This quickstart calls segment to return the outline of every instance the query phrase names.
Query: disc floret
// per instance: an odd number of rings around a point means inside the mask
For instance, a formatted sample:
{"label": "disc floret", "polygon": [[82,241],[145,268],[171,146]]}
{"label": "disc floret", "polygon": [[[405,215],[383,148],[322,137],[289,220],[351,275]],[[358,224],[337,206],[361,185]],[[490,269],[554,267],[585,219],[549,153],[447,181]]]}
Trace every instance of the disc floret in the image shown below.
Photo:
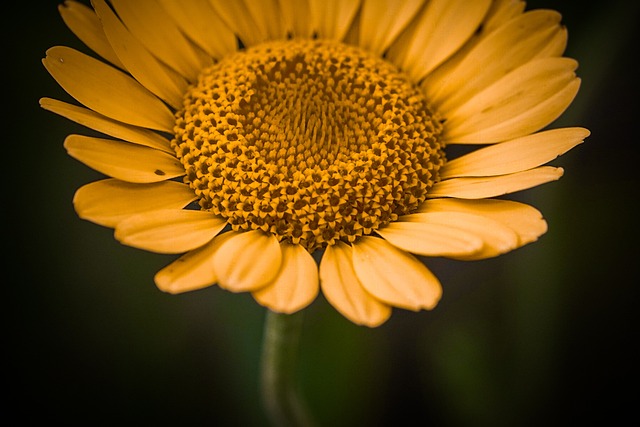
{"label": "disc floret", "polygon": [[309,252],[340,241],[351,242],[413,211],[425,200],[428,190],[438,179],[438,171],[445,161],[444,146],[439,139],[441,125],[414,84],[389,63],[358,48],[333,41],[317,40],[268,42],[230,55],[203,72],[184,98],[184,108],[177,112],[173,146],[186,171],[185,180],[200,198],[200,208],[224,217],[235,230],[259,229],[277,236],[279,240],[303,245]]}

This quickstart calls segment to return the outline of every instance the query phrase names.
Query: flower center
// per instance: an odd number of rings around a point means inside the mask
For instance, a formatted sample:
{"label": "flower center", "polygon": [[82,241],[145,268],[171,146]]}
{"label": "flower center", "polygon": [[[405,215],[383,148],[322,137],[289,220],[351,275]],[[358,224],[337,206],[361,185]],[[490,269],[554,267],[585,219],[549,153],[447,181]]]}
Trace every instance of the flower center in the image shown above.
{"label": "flower center", "polygon": [[184,109],[177,112],[173,146],[186,171],[185,180],[200,198],[200,208],[224,217],[235,230],[261,229],[283,240],[302,245],[310,252],[340,240],[350,242],[415,210],[425,199],[428,189],[438,180],[438,170],[445,162],[444,145],[439,139],[441,125],[428,108],[425,99],[412,83],[389,63],[358,48],[333,41],[311,40],[291,40],[266,43],[231,54],[202,72],[197,82],[184,97]]}

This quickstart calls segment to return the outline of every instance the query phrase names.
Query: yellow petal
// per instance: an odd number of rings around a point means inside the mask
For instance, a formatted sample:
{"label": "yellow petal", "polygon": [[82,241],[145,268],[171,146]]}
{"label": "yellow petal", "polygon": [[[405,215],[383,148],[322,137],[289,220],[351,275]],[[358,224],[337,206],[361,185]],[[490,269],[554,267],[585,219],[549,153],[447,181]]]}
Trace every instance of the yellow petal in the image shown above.
{"label": "yellow petal", "polygon": [[513,70],[537,57],[560,55],[565,44],[560,44],[561,50],[553,51],[549,49],[549,45],[556,46],[559,34],[566,41],[566,33],[560,25],[561,16],[558,12],[550,10],[535,10],[524,13],[510,20],[495,30],[484,33],[467,54],[457,62],[456,66],[442,73],[438,72],[426,78],[423,87],[427,96],[436,108],[445,113],[464,102],[479,91],[484,89]]}
{"label": "yellow petal", "polygon": [[536,240],[547,231],[547,224],[542,215],[539,211],[531,206],[521,203],[508,200],[486,199],[474,200],[452,199],[446,199],[435,199],[426,201],[420,208],[418,212],[428,213],[433,212],[460,212],[483,216],[493,219],[509,227],[518,235],[519,241],[519,247]]}
{"label": "yellow petal", "polygon": [[187,88],[187,82],[177,73],[160,62],[146,49],[142,43],[135,38],[118,18],[109,6],[102,0],[94,0],[93,5],[102,22],[106,36],[118,56],[130,74],[137,79],[140,83],[165,102],[175,109],[181,109],[183,96]]}
{"label": "yellow petal", "polygon": [[447,116],[443,138],[447,141],[459,143],[486,143],[502,141],[522,136],[537,131],[550,123],[562,114],[574,98],[579,87],[579,81],[574,72],[578,62],[569,58],[543,58],[528,63],[511,72],[495,83],[473,97]]}
{"label": "yellow petal", "polygon": [[381,55],[405,28],[414,17],[424,3],[424,0],[380,0],[378,1],[364,1],[362,7],[359,23],[359,46],[374,53]]}
{"label": "yellow petal", "polygon": [[205,211],[177,209],[164,209],[139,214],[128,217],[117,224],[115,231],[115,236],[117,240],[126,245],[158,253],[172,254],[186,252],[202,246],[211,240],[227,225],[225,220]]}
{"label": "yellow petal", "polygon": [[486,16],[482,26],[482,32],[489,33],[498,28],[513,18],[523,13],[526,6],[526,2],[521,0],[497,0],[492,2],[492,6]]}
{"label": "yellow petal", "polygon": [[100,20],[91,8],[81,3],[74,1],[66,0],[63,5],[59,5],[59,11],[63,20],[67,26],[82,42],[99,55],[106,60],[119,68],[124,69],[123,65],[111,47],[104,33]]}
{"label": "yellow petal", "polygon": [[202,247],[185,254],[161,270],[155,275],[154,279],[158,288],[165,292],[176,294],[199,289],[212,285],[218,281],[213,264],[213,259],[222,242],[226,241],[225,232]]}
{"label": "yellow petal", "polygon": [[268,284],[274,280],[280,269],[282,258],[280,246],[275,236],[257,230],[242,232],[234,232],[223,244],[214,258],[214,267],[219,280],[219,286],[233,292],[254,291]]}
{"label": "yellow petal", "polygon": [[583,128],[562,128],[537,133],[480,149],[447,162],[440,172],[440,178],[445,179],[453,177],[484,176],[504,175],[534,168],[551,161],[584,141],[590,132]]}
{"label": "yellow petal", "polygon": [[346,35],[353,21],[360,4],[360,0],[309,0],[310,10],[313,26],[317,30],[319,38],[325,38],[337,40],[342,40]]}
{"label": "yellow petal", "polygon": [[296,37],[311,38],[314,30],[311,19],[309,2],[306,0],[279,0],[279,4],[282,16],[284,31]]}
{"label": "yellow petal", "polygon": [[547,166],[544,166],[521,172],[505,175],[490,177],[454,178],[441,181],[434,185],[427,194],[427,198],[448,197],[452,197],[464,199],[479,199],[499,196],[531,188],[552,181],[559,179],[563,174],[563,169]]}
{"label": "yellow petal", "polygon": [[389,53],[389,59],[405,71],[417,82],[455,53],[472,35],[478,28],[489,8],[491,0],[478,0],[471,2],[467,0],[430,0],[421,14],[407,31],[401,35],[391,47]]}
{"label": "yellow petal", "polygon": [[435,224],[458,230],[475,236],[482,241],[482,245],[481,249],[472,253],[458,255],[454,254],[448,256],[457,259],[474,260],[494,257],[514,249],[518,247],[519,239],[515,231],[501,222],[487,216],[483,216],[461,212],[448,211],[450,212],[441,212],[419,213],[403,216],[400,220],[407,223],[428,224]]}
{"label": "yellow petal", "polygon": [[190,81],[195,81],[201,70],[212,63],[211,57],[205,57],[204,52],[201,51],[184,36],[173,19],[164,8],[160,7],[155,0],[138,0],[134,2],[127,0],[112,0],[111,3],[120,18],[129,30],[152,54],[174,70]]}
{"label": "yellow petal", "polygon": [[262,0],[255,2],[249,2],[252,14],[261,24],[265,28],[266,34],[269,40],[285,39],[287,35],[278,0]]}
{"label": "yellow petal", "polygon": [[374,327],[383,323],[391,316],[391,307],[377,299],[364,289],[355,272],[353,265],[351,247],[339,241],[336,245],[327,247],[321,261],[319,271],[321,288],[324,295],[332,306],[349,320],[357,324]]}
{"label": "yellow petal", "polygon": [[315,261],[308,251],[301,246],[283,242],[279,244],[282,252],[282,262],[279,273],[271,283],[253,292],[254,298],[261,304],[274,311],[289,314],[301,310],[310,304],[316,297],[319,290],[318,267]]}
{"label": "yellow petal", "polygon": [[131,77],[89,56],[70,48],[59,46],[47,49],[47,56],[43,60],[43,64],[61,87],[82,104],[95,111],[113,119],[129,124],[169,132],[173,132],[174,118],[172,112],[156,97]]}
{"label": "yellow petal", "polygon": [[224,0],[210,0],[211,5],[217,13],[231,30],[237,34],[245,46],[252,46],[271,39],[285,38],[285,26],[279,8],[278,0],[268,0],[251,2],[251,0],[237,0],[232,2]]}
{"label": "yellow petal", "polygon": [[428,270],[424,264],[411,255],[399,249],[382,239],[368,236],[359,239],[353,246],[353,265],[359,281],[366,290],[380,300],[394,306],[412,310],[433,309],[442,296],[442,288],[437,278]]}
{"label": "yellow petal", "polygon": [[[424,78],[420,86],[430,101],[432,107],[446,111],[446,103],[457,97],[458,91],[462,92],[468,90],[481,90],[477,86],[464,84],[469,80],[461,80],[452,93],[450,82],[456,78],[457,73],[470,71],[466,68],[459,65],[464,61],[468,61],[476,46],[496,30],[502,28],[504,24],[522,13],[525,6],[524,1],[510,0],[499,0],[493,2],[480,27],[476,33],[458,50],[446,61]],[[483,64],[482,70],[478,69],[472,76],[482,73],[485,69],[490,68],[490,64]]]}
{"label": "yellow petal", "polygon": [[483,246],[483,241],[477,234],[470,231],[462,230],[453,223],[454,219],[440,213],[432,213],[422,221],[418,222],[397,221],[377,230],[378,234],[393,245],[408,252],[425,256],[442,256],[449,257],[473,254],[481,250]]}
{"label": "yellow petal", "polygon": [[113,137],[141,145],[157,149],[171,154],[175,154],[168,140],[159,134],[150,130],[125,124],[121,122],[111,119],[86,108],[70,104],[60,101],[48,98],[41,98],[40,103],[41,107],[89,128]]}
{"label": "yellow petal", "polygon": [[149,184],[135,184],[112,179],[106,179],[85,185],[76,191],[73,202],[76,211],[81,218],[108,227],[115,228],[120,221],[136,214],[163,209],[181,209],[196,199],[196,195],[188,185],[172,181],[167,181]]}
{"label": "yellow petal", "polygon": [[165,152],[125,142],[77,135],[71,135],[66,138],[64,145],[69,155],[92,168],[111,177],[130,182],[141,183],[159,182],[183,175],[185,171],[181,163],[173,156]]}
{"label": "yellow petal", "polygon": [[236,38],[232,31],[227,27],[211,6],[208,0],[193,0],[180,2],[173,0],[161,0],[161,5],[172,17],[185,34],[212,57],[218,59],[237,50],[237,43]]}

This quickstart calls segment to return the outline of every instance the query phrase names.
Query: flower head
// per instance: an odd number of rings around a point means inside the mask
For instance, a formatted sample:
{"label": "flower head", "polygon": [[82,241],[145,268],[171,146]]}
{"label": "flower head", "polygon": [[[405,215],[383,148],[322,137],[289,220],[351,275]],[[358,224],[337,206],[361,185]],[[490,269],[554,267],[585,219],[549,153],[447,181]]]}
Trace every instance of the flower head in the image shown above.
{"label": "flower head", "polygon": [[[374,327],[386,321],[393,307],[415,310],[434,308],[442,294],[441,284],[417,256],[443,256],[467,261],[493,257],[535,241],[548,227],[535,207],[498,197],[558,179],[563,169],[544,165],[582,142],[590,132],[581,128],[546,129],[571,103],[579,88],[575,60],[563,57],[567,37],[558,13],[550,10],[526,11],[522,1],[459,0],[397,1],[384,0],[156,1],[95,0],[92,8],[70,0],[60,7],[62,17],[72,31],[103,59],[98,59],[66,47],[52,47],[43,62],[48,71],[82,107],[43,97],[41,106],[104,134],[104,138],[70,135],[64,143],[69,154],[107,177],[81,187],[73,199],[78,216],[113,229],[121,243],[149,251],[182,255],[155,275],[155,282],[164,292],[179,293],[216,284],[233,292],[251,292],[259,303],[277,312],[292,313],[310,305],[320,290],[336,309],[353,322]],[[475,151],[449,159],[445,147],[454,144],[477,145]]]}

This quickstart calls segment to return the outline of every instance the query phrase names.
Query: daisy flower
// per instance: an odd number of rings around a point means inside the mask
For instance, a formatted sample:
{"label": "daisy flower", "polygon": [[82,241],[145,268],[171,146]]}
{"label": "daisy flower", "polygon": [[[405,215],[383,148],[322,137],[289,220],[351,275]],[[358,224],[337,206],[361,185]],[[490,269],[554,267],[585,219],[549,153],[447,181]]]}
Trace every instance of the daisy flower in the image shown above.
{"label": "daisy flower", "polygon": [[[582,142],[590,133],[584,128],[547,128],[570,105],[580,87],[576,61],[563,55],[568,37],[558,12],[551,10],[526,10],[523,0],[184,0],[92,0],[92,7],[70,0],[59,7],[64,22],[96,55],[61,46],[51,47],[42,62],[50,74],[79,105],[43,97],[41,107],[101,133],[103,137],[69,135],[63,144],[69,155],[106,176],[77,190],[73,202],[79,217],[114,229],[115,239],[128,246],[178,257],[154,276],[161,291],[179,293],[216,285],[233,292],[250,292],[258,303],[277,313],[294,313],[306,307],[322,292],[330,304],[352,322],[373,327],[387,321],[394,307],[411,310],[432,309],[442,296],[441,284],[419,257],[446,257],[459,260],[476,260],[494,257],[535,241],[548,229],[541,213],[532,206],[501,197],[558,179],[564,170],[546,164]],[[458,144],[471,146],[464,155],[450,158],[447,147]]]}

